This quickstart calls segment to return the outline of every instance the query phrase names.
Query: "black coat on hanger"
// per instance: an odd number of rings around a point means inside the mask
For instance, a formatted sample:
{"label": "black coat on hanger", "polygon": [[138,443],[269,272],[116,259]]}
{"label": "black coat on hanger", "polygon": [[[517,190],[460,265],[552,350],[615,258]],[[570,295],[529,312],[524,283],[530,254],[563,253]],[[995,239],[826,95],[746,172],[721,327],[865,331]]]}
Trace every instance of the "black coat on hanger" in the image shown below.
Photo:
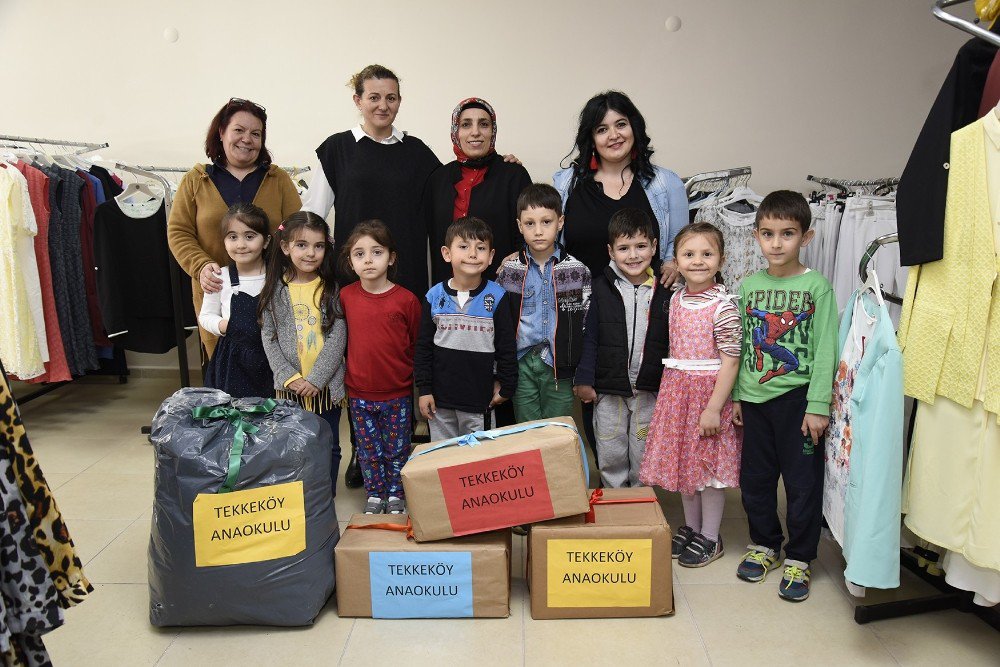
{"label": "black coat on hanger", "polygon": [[[946,203],[951,133],[976,121],[988,72],[998,48],[978,38],[973,38],[960,48],[953,65],[929,113],[901,177],[897,193],[897,220],[901,261],[902,265],[915,265],[939,260],[943,257],[944,217]],[[1000,34],[1000,21],[996,21],[990,31]]]}

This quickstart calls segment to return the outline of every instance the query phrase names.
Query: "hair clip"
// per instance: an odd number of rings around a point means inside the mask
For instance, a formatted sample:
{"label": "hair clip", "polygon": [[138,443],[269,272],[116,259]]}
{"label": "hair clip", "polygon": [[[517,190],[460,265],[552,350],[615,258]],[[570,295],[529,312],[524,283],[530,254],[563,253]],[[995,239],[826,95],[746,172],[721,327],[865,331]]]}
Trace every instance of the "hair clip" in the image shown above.
{"label": "hair clip", "polygon": [[283,223],[277,227],[277,231],[284,231],[284,227]]}

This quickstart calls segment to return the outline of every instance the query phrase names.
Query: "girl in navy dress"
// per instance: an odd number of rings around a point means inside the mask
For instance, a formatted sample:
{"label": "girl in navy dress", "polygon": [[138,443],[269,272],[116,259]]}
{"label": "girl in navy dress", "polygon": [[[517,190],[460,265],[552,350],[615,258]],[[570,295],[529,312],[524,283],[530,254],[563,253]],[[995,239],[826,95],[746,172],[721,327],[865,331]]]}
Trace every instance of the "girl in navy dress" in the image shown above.
{"label": "girl in navy dress", "polygon": [[205,386],[222,390],[236,398],[251,397],[274,397],[273,376],[264,351],[257,316],[259,295],[265,283],[265,270],[269,253],[270,238],[268,217],[262,209],[250,203],[237,203],[230,207],[220,223],[225,247],[232,262],[217,275],[223,282],[221,292],[206,293],[199,316],[199,324],[206,330],[220,337],[220,341],[207,368],[205,379]]}

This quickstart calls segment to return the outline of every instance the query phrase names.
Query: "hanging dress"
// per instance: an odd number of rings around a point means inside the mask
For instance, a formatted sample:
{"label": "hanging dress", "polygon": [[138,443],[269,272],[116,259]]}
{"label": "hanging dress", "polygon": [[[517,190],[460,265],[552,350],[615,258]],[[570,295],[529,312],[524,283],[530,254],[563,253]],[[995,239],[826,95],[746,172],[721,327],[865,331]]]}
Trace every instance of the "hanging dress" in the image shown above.
{"label": "hanging dress", "polygon": [[205,386],[224,391],[234,398],[256,397],[269,398],[274,397],[274,379],[263,347],[260,327],[257,321],[257,309],[259,296],[253,296],[239,289],[239,274],[235,264],[230,264],[228,270],[233,293],[230,303],[230,314],[226,334],[220,338],[205,375]]}

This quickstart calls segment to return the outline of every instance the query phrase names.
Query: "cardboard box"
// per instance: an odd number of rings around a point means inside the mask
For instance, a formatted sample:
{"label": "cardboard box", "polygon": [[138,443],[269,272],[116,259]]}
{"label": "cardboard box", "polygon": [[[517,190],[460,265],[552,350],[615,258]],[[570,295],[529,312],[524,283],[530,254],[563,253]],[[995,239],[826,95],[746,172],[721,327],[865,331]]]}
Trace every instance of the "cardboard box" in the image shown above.
{"label": "cardboard box", "polygon": [[[373,515],[355,514],[335,550],[336,570],[336,593],[339,615],[346,617],[406,618],[506,617],[509,613],[511,537],[509,530],[422,544],[407,538],[407,515]],[[400,530],[351,527],[372,524],[400,526]]]}
{"label": "cardboard box", "polygon": [[[671,615],[673,611],[671,560],[671,531],[651,488],[603,489],[603,497],[594,504],[588,523],[574,525],[565,521],[533,526],[529,534],[528,573],[532,619],[631,617]],[[621,503],[624,499],[643,502]]]}
{"label": "cardboard box", "polygon": [[[486,432],[496,435],[495,439],[481,438],[473,445],[442,441],[450,444],[432,443],[418,447],[400,472],[417,541],[436,540],[542,521],[586,512],[589,508],[587,487],[579,436],[571,418],[562,417],[517,425]],[[503,432],[526,427],[523,431],[511,434]],[[558,422],[566,426],[555,426],[551,422]]]}

